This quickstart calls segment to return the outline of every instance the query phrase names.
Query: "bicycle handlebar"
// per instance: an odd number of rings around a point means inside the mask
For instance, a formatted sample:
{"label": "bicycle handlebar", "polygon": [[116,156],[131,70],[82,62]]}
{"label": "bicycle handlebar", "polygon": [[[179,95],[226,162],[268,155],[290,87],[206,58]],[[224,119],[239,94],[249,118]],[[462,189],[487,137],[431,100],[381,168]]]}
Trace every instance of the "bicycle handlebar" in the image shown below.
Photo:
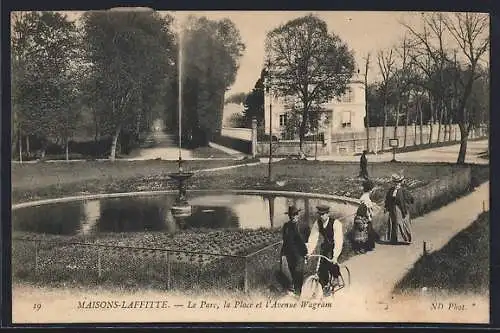
{"label": "bicycle handlebar", "polygon": [[330,262],[334,263],[333,262],[333,259],[331,259],[320,254],[310,254],[309,257],[319,257],[329,261]]}

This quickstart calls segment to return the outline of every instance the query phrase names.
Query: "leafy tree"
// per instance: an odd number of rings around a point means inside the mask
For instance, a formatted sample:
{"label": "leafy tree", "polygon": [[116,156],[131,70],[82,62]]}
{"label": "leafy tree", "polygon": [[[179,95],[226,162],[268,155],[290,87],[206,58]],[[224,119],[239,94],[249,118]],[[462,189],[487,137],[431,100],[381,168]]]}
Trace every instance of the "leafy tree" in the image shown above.
{"label": "leafy tree", "polygon": [[[75,76],[75,70],[78,66],[77,56],[78,48],[78,37],[75,24],[69,21],[64,14],[50,12],[30,12],[26,13],[17,13],[13,16],[12,53],[12,65],[13,73],[12,86],[13,110],[15,123],[12,127],[17,128],[19,135],[23,134],[28,138],[31,134],[43,139],[42,152],[43,158],[48,139],[61,138],[67,143],[74,130],[79,111],[75,106],[75,100],[78,94],[78,76]],[[29,145],[27,140],[27,150]]]}
{"label": "leafy tree", "polygon": [[264,88],[265,70],[262,70],[259,78],[256,82],[254,87],[245,100],[244,105],[245,106],[244,115],[247,126],[250,126],[252,119],[256,118],[258,128],[262,128],[264,124]]}
{"label": "leafy tree", "polygon": [[183,71],[180,75],[183,88],[182,100],[184,113],[183,112],[182,127],[186,130],[185,135],[192,137],[195,145],[206,145],[214,134],[219,132],[222,126],[222,116],[225,92],[234,82],[239,65],[239,60],[245,47],[241,40],[239,32],[231,20],[225,19],[218,21],[210,20],[205,17],[198,18],[190,16],[182,33],[183,41],[181,47],[183,51],[182,65]]}
{"label": "leafy tree", "polygon": [[301,119],[299,129],[300,149],[301,149],[312,109],[320,106],[336,97],[340,97],[345,91],[354,71],[354,59],[352,53],[341,39],[333,33],[329,33],[327,23],[312,14],[289,21],[269,32],[266,39],[266,56],[269,84],[272,90],[272,94],[279,96],[295,96],[300,99]]}
{"label": "leafy tree", "polygon": [[92,88],[88,93],[95,109],[101,131],[112,136],[110,159],[115,160],[118,137],[122,131],[131,132],[137,129],[137,124],[144,120],[151,111],[151,103],[158,99],[158,95],[164,86],[165,78],[172,73],[176,54],[174,38],[171,30],[172,16],[161,16],[155,12],[144,12],[130,11],[123,12],[93,11],[83,14],[84,43],[87,61],[90,66],[89,71],[89,84]]}

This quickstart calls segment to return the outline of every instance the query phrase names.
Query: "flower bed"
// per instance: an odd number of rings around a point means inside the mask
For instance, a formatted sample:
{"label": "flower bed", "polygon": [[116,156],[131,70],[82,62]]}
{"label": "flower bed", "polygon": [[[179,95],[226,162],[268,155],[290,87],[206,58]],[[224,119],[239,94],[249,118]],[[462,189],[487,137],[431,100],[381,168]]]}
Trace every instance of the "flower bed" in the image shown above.
{"label": "flower bed", "polygon": [[166,280],[170,279],[171,287],[184,288],[194,285],[205,288],[214,287],[219,284],[241,288],[245,262],[244,256],[264,247],[279,241],[281,236],[279,230],[257,229],[259,230],[202,230],[181,232],[175,235],[134,233],[135,234],[105,234],[89,237],[78,236],[74,237],[20,233],[14,234],[12,263],[14,280],[23,280],[42,284],[59,285],[68,283],[95,284],[110,283],[130,287],[148,286],[165,288],[167,284]]}

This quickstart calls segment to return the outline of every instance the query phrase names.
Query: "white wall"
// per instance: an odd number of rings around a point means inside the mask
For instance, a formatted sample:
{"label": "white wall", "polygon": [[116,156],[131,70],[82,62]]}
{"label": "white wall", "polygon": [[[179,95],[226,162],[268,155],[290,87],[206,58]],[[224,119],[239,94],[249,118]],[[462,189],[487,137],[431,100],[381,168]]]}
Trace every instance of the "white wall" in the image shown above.
{"label": "white wall", "polygon": [[252,129],[244,128],[231,128],[223,127],[221,130],[221,135],[224,136],[251,141],[252,139]]}

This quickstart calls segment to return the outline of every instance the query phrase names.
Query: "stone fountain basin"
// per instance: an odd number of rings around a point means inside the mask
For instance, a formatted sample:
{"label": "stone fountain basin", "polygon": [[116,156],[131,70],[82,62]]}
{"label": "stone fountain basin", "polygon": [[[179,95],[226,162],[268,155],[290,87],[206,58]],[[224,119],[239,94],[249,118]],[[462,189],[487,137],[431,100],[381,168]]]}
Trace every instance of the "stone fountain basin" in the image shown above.
{"label": "stone fountain basin", "polygon": [[[279,191],[241,190],[228,191],[208,190],[189,191],[188,198],[193,210],[191,217],[178,219],[172,216],[171,208],[175,201],[177,190],[156,192],[121,193],[72,197],[18,204],[13,206],[12,216],[13,244],[19,238],[34,238],[43,241],[98,243],[102,245],[136,247],[152,249],[157,248],[197,252],[197,254],[186,254],[176,253],[170,259],[185,262],[196,260],[201,263],[209,263],[221,258],[219,254],[236,255],[244,255],[281,240],[281,227],[288,219],[286,213],[288,205],[294,204],[301,208],[301,230],[306,230],[316,217],[316,204],[329,204],[333,212],[340,216],[346,216],[346,225],[350,224],[357,206],[357,200],[326,195]],[[62,252],[65,246],[57,246]],[[141,256],[141,250],[133,255]]]}

